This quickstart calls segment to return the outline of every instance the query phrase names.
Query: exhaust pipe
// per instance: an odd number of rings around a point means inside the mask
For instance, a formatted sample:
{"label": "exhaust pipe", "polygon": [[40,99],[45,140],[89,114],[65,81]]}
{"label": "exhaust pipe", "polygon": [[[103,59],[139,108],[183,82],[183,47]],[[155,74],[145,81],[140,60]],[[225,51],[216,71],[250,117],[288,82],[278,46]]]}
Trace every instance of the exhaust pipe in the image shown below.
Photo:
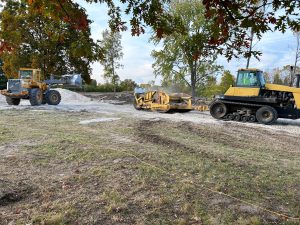
{"label": "exhaust pipe", "polygon": [[296,74],[296,87],[299,88],[300,84],[300,74]]}

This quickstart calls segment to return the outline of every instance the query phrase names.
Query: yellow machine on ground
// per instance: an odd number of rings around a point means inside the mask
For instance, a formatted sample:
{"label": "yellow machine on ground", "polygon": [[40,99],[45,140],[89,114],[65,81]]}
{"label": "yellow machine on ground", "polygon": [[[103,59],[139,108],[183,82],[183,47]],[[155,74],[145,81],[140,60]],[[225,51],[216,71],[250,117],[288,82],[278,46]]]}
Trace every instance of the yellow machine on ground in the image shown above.
{"label": "yellow machine on ground", "polygon": [[272,124],[279,118],[285,118],[296,119],[300,118],[300,90],[299,86],[300,78],[300,73],[297,77],[296,87],[291,87],[282,85],[270,84],[266,84],[265,80],[263,76],[263,72],[257,69],[239,69],[237,77],[236,84],[228,89],[224,95],[217,96],[210,105],[210,113],[214,118],[219,119],[231,120],[247,122],[257,122],[265,124]]}
{"label": "yellow machine on ground", "polygon": [[9,105],[19,105],[22,98],[29,100],[31,105],[34,106],[44,104],[54,105],[58,105],[61,100],[61,96],[59,92],[55,90],[50,89],[51,84],[63,84],[79,86],[81,85],[81,75],[67,75],[58,80],[53,79],[47,80],[42,81],[41,71],[40,69],[24,68],[20,68],[18,75],[18,79],[9,79],[7,83],[7,89],[0,92],[2,95],[6,96],[6,100]]}
{"label": "yellow machine on ground", "polygon": [[166,92],[160,91],[150,91],[146,92],[145,89],[141,88],[136,88],[135,91],[134,107],[138,110],[144,109],[145,110],[149,110],[163,112],[188,112],[192,110],[193,110],[192,102],[191,100],[191,96],[183,93],[167,94]]}

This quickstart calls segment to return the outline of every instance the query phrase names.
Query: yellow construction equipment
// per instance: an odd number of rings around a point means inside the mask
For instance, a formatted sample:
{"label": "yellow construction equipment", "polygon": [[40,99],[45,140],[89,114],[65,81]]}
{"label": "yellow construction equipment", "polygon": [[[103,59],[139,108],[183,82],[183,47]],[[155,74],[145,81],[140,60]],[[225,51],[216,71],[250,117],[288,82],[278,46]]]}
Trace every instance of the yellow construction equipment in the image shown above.
{"label": "yellow construction equipment", "polygon": [[181,93],[172,94],[170,95],[165,92],[161,91],[150,91],[146,92],[144,88],[139,88],[135,90],[135,94],[134,107],[139,110],[143,109],[148,110],[163,112],[172,112],[170,111],[186,112],[190,111],[193,109],[191,100],[191,96]]}
{"label": "yellow construction equipment", "polygon": [[[21,99],[25,99],[29,100],[31,105],[34,106],[44,104],[54,105],[58,105],[61,100],[61,96],[59,92],[55,90],[50,89],[51,84],[73,84],[73,82],[75,86],[81,86],[81,76],[79,75],[73,76],[75,75],[67,75],[62,77],[62,79],[57,80],[53,79],[47,80],[42,81],[41,71],[40,69],[24,68],[20,68],[18,75],[18,79],[9,79],[7,83],[7,90],[1,90],[0,93],[5,96],[6,96],[6,100],[9,105],[19,105],[21,100]],[[79,84],[77,84],[73,79],[79,79]]]}
{"label": "yellow construction equipment", "polygon": [[217,96],[211,103],[209,107],[210,109],[210,113],[214,118],[219,119],[231,120],[247,122],[257,122],[264,124],[272,124],[279,118],[283,118],[296,119],[300,118],[300,90],[299,86],[300,78],[300,74],[297,75],[296,87],[291,87],[282,85],[270,84],[266,84],[262,71],[257,69],[239,69],[235,85],[229,88],[224,95]]}
{"label": "yellow construction equipment", "polygon": [[135,91],[134,107],[138,110],[143,110],[141,109],[147,110],[163,112],[188,112],[194,110],[204,111],[208,109],[208,106],[200,106],[194,107],[192,104],[192,99],[190,95],[183,93],[177,93],[167,94],[166,92],[157,90],[155,91],[146,91],[142,88],[136,88]]}

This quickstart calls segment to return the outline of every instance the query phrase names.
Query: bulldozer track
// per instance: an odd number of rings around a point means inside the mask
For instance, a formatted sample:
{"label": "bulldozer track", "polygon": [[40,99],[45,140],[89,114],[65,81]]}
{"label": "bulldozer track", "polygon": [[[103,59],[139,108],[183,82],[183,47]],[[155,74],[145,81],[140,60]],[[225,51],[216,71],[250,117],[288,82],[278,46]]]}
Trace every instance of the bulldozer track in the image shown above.
{"label": "bulldozer track", "polygon": [[[212,101],[209,107],[211,108],[211,106],[215,103],[221,103],[225,105],[230,106],[234,105],[237,106],[241,106],[241,112],[244,109],[251,108],[252,111],[252,108],[254,112],[251,111],[250,114],[248,112],[240,113],[239,110],[231,112],[227,112],[223,117],[219,118],[220,120],[229,121],[234,121],[248,123],[262,123],[258,121],[260,120],[258,118],[257,120],[256,111],[260,108],[266,106],[265,104],[258,104],[239,102],[230,101],[219,99],[215,99],[217,100]],[[274,112],[275,110],[277,115],[277,112],[274,108]],[[239,119],[235,119],[236,116]]]}
{"label": "bulldozer track", "polygon": [[220,102],[226,104],[242,105],[243,106],[257,107],[261,107],[265,105],[260,104],[246,103],[244,103],[236,102],[224,100],[217,99],[219,100],[213,101],[216,102]]}

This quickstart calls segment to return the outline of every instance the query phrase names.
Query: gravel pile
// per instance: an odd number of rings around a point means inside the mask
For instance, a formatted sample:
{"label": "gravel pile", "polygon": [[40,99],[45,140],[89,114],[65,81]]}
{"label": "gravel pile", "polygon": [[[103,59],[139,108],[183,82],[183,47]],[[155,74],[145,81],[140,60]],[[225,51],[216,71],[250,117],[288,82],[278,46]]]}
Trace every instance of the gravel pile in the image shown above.
{"label": "gravel pile", "polygon": [[0,96],[0,104],[6,104],[6,100],[5,95],[4,97],[1,93]]}
{"label": "gravel pile", "polygon": [[91,101],[92,100],[88,97],[82,95],[78,93],[65,89],[57,88],[56,90],[60,92],[62,100],[60,101],[63,103],[87,103]]}

